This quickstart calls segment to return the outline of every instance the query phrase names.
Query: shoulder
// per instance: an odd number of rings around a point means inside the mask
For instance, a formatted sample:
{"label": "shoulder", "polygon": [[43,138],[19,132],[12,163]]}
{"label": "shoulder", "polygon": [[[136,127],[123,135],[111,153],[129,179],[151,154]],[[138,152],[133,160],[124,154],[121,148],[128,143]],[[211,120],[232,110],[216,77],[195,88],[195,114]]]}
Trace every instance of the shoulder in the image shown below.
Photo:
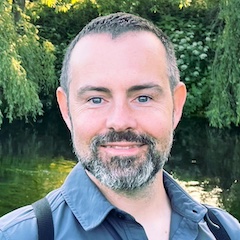
{"label": "shoulder", "polygon": [[[33,240],[37,239],[37,222],[35,214],[32,205],[28,205],[15,210],[7,214],[0,218],[0,240],[16,240],[23,239],[28,240]],[[50,200],[51,210],[53,211],[55,210],[62,204],[63,200],[59,191],[56,190],[48,194],[48,200]]]}
{"label": "shoulder", "polygon": [[[11,212],[7,214],[0,218],[0,234],[1,238],[0,239],[9,239],[14,240],[21,239],[36,239],[37,235],[36,222],[35,216],[33,210],[33,209],[30,205],[18,209]],[[26,238],[26,236],[29,236],[29,238]]]}
{"label": "shoulder", "polygon": [[208,206],[207,206],[220,222],[227,232],[232,240],[237,239],[235,240],[239,239],[240,235],[240,224],[238,220],[230,214],[224,210],[216,207]]}

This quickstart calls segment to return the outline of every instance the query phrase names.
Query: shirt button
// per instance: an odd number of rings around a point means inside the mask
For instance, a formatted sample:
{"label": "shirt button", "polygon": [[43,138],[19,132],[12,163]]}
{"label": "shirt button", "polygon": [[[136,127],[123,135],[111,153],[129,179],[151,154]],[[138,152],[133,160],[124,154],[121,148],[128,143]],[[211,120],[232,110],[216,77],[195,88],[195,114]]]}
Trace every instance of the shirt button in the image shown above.
{"label": "shirt button", "polygon": [[119,219],[124,219],[125,218],[123,214],[119,213],[117,215]]}

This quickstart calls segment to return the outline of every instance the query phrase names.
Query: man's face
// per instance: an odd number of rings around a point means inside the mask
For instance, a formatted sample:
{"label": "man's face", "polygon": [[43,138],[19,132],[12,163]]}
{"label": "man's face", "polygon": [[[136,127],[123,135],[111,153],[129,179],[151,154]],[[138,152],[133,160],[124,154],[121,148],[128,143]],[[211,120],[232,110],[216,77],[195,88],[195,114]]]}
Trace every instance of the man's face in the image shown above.
{"label": "man's face", "polygon": [[[163,166],[168,157],[171,147],[174,129],[180,118],[183,103],[176,103],[178,109],[175,114],[175,92],[171,93],[168,75],[165,49],[156,36],[148,32],[128,32],[113,40],[109,34],[97,34],[86,36],[79,41],[73,50],[70,62],[70,79],[68,100],[62,89],[58,89],[58,101],[64,118],[71,132],[75,152],[79,160],[88,171],[92,173],[94,177],[107,186],[115,190],[126,191],[141,188],[151,182],[156,174]],[[182,84],[178,89],[185,89]]]}

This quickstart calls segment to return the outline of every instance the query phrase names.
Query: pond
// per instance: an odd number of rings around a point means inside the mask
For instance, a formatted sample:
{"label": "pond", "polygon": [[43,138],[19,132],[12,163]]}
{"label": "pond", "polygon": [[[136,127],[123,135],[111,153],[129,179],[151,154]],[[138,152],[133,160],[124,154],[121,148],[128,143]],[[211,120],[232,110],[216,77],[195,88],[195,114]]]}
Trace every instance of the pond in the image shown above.
{"label": "pond", "polygon": [[[36,200],[44,196],[50,191],[61,186],[65,178],[76,163],[76,159],[72,152],[70,136],[60,117],[56,114],[52,114],[47,116],[40,122],[34,124],[18,122],[11,125],[5,124],[0,131],[0,216],[18,207],[32,203]],[[174,146],[169,160],[165,167],[193,197],[202,202],[221,207],[232,213],[240,221],[240,130],[236,128],[229,130],[219,130],[210,128],[204,120],[194,119],[184,119],[180,124],[175,134]]]}

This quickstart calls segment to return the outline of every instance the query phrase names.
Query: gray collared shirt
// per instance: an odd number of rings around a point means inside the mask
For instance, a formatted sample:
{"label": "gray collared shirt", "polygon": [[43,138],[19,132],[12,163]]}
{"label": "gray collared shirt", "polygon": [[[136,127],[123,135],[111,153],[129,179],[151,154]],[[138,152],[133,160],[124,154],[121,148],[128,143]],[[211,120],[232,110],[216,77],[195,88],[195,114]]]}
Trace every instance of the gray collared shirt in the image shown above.
{"label": "gray collared shirt", "polygon": [[[118,240],[122,239],[137,240],[145,240],[147,237],[143,227],[130,215],[111,205],[95,185],[88,177],[80,164],[77,164],[67,178],[62,187],[49,193],[47,198],[51,206],[54,224],[55,236],[55,240],[72,240],[76,239],[107,240]],[[205,207],[192,199],[171,177],[168,173],[164,172],[164,185],[170,200],[172,209],[170,235],[170,240],[208,240],[215,239],[211,232],[208,228],[204,218],[207,211]],[[36,219],[31,205],[16,210],[0,218],[0,240],[37,240],[37,232]],[[232,240],[240,240],[240,226],[237,220],[223,210],[215,208],[214,210],[229,234]]]}

